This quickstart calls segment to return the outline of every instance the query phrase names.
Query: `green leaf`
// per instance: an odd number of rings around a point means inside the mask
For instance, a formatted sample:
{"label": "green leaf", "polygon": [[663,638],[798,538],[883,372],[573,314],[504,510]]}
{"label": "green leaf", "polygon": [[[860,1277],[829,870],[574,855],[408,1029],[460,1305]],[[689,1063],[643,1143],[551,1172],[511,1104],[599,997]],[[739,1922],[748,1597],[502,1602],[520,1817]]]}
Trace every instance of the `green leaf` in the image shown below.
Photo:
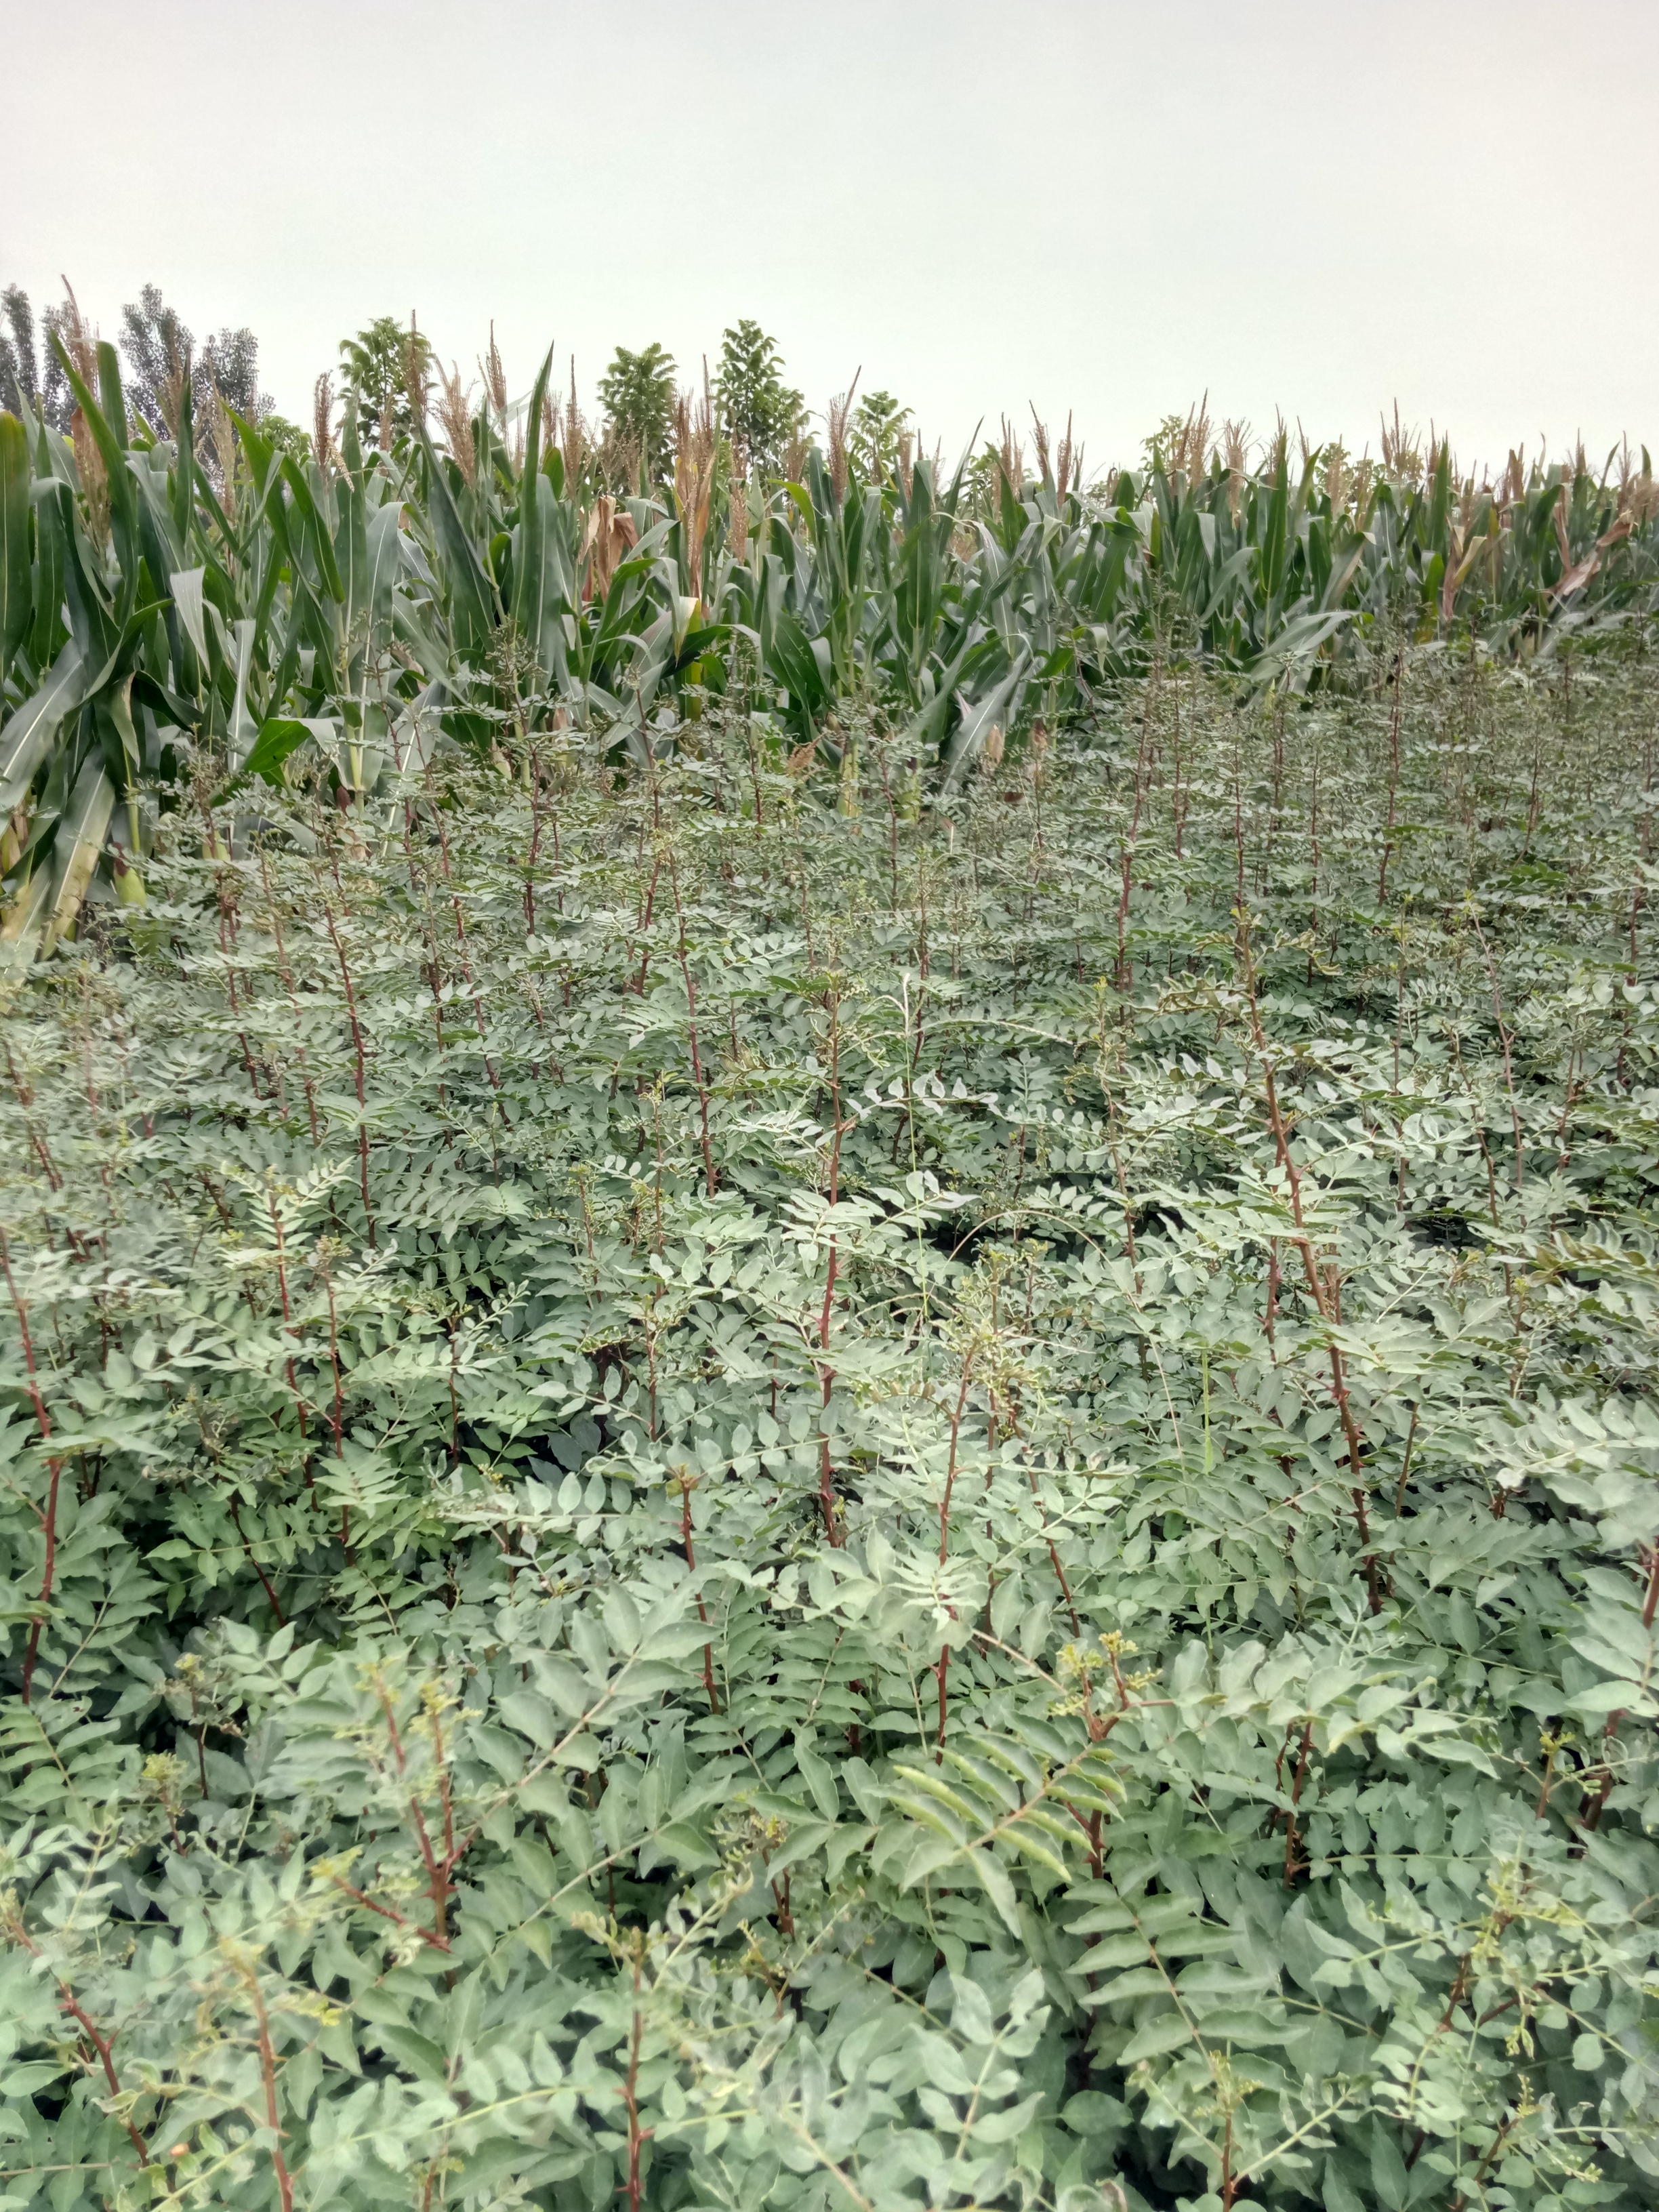
{"label": "green leaf", "polygon": [[807,1745],[798,1739],[796,1745],[796,1759],[799,1770],[824,1818],[832,1822],[839,1817],[840,1802],[832,1767]]}
{"label": "green leaf", "polygon": [[977,1877],[1010,1933],[1020,1940],[1023,1935],[1012,1881],[1007,1870],[988,1847],[973,1850],[967,1855],[967,1863]]}
{"label": "green leaf", "polygon": [[54,850],[58,860],[52,902],[42,932],[40,957],[48,957],[58,939],[73,927],[98,863],[114,805],[116,794],[100,761],[95,757],[87,759],[66,805]]}
{"label": "green leaf", "polygon": [[169,579],[169,586],[175,606],[196,653],[198,665],[204,676],[210,666],[205,621],[204,592],[205,568],[199,567],[173,573]]}
{"label": "green leaf", "polygon": [[72,641],[64,644],[45,681],[0,730],[0,812],[9,812],[27,793],[35,773],[64,719],[78,706],[83,684],[82,665],[78,648]]}
{"label": "green leaf", "polygon": [[1389,2125],[1381,2118],[1371,2122],[1370,2164],[1372,2183],[1380,2200],[1389,2212],[1401,2212],[1407,2199],[1409,2179],[1403,2155]]}
{"label": "green leaf", "polygon": [[1143,2060],[1159,2057],[1195,2039],[1192,2029],[1178,2012],[1172,2010],[1159,2012],[1135,2033],[1120,2055],[1120,2063],[1127,2067]]}
{"label": "green leaf", "polygon": [[494,587],[485,574],[476,550],[463,525],[443,469],[422,427],[419,432],[426,458],[431,514],[441,573],[446,583],[452,636],[459,656],[476,666],[483,665],[495,630]]}
{"label": "green leaf", "polygon": [[693,1872],[719,1863],[719,1855],[696,1830],[684,1821],[672,1821],[657,1832],[655,1841],[659,1850],[684,1869]]}
{"label": "green leaf", "polygon": [[33,582],[29,544],[31,470],[26,435],[21,423],[13,416],[0,411],[0,678],[3,678],[11,659],[29,630],[33,610]]}
{"label": "green leaf", "polygon": [[308,738],[326,750],[331,750],[337,734],[333,723],[308,719],[274,717],[263,723],[240,773],[244,776],[258,776],[275,788],[283,786],[283,763]]}

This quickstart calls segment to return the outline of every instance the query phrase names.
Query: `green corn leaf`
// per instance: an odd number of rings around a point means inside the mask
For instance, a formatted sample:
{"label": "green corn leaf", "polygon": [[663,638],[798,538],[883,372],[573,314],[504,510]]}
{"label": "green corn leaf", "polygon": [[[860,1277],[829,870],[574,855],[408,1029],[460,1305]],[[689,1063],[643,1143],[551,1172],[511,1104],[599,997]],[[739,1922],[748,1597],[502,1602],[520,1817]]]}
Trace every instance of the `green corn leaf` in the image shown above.
{"label": "green corn leaf", "polygon": [[11,719],[0,727],[0,812],[9,812],[26,793],[36,771],[66,716],[77,708],[83,695],[83,665],[78,647],[71,641],[64,645],[44,682]]}
{"label": "green corn leaf", "polygon": [[283,764],[289,756],[309,739],[331,755],[338,743],[339,730],[333,720],[313,718],[276,717],[267,720],[260,727],[253,743],[236,774],[215,793],[215,805],[222,804],[255,776],[278,790],[283,787]]}
{"label": "green corn leaf", "polygon": [[446,581],[453,641],[459,656],[478,666],[485,657],[495,628],[492,610],[495,593],[458,512],[443,469],[423,428],[420,434],[427,465],[431,514],[441,572]]}
{"label": "green corn leaf", "polygon": [[550,483],[544,484],[539,465],[542,408],[553,359],[550,348],[533,383],[526,418],[525,460],[519,483],[519,520],[514,534],[512,617],[519,634],[542,656],[548,626],[559,621],[562,612],[556,545],[551,527],[556,504]]}
{"label": "green corn leaf", "polygon": [[368,617],[366,648],[371,659],[386,652],[393,635],[393,605],[395,587],[403,570],[403,543],[400,531],[401,508],[397,500],[390,500],[375,510],[365,531],[363,601]]}
{"label": "green corn leaf", "polygon": [[291,455],[284,455],[277,465],[279,476],[291,495],[299,522],[301,540],[311,550],[325,590],[337,605],[344,605],[347,599],[347,587],[340,574],[335,554],[334,542],[319,512],[307,476]]}
{"label": "green corn leaf", "polygon": [[98,863],[117,796],[101,761],[95,757],[87,760],[60,822],[55,850],[59,860],[52,902],[42,931],[39,957],[48,957],[58,939],[73,928]]}
{"label": "green corn leaf", "polygon": [[168,580],[173,602],[195,652],[198,666],[204,678],[210,666],[204,597],[205,568],[198,567],[173,573]]}
{"label": "green corn leaf", "polygon": [[127,465],[127,428],[118,356],[113,347],[101,343],[96,350],[103,406],[80,378],[60,340],[54,333],[52,344],[95,443],[106,471],[112,519],[121,550],[124,576],[130,588],[136,586],[136,488]]}
{"label": "green corn leaf", "polygon": [[11,659],[28,632],[33,611],[33,578],[29,544],[30,489],[32,475],[27,436],[18,418],[0,411],[0,680],[3,678]]}

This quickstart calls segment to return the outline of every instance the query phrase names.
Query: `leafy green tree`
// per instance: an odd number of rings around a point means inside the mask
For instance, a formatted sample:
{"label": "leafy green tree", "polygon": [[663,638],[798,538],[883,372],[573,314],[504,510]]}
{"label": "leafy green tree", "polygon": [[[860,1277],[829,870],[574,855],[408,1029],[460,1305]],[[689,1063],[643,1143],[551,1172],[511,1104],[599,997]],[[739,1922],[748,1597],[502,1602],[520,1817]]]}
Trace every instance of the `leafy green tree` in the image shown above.
{"label": "leafy green tree", "polygon": [[0,291],[0,309],[6,327],[0,331],[0,406],[20,416],[27,405],[33,406],[38,395],[39,380],[33,313],[27,295],[15,283]]}
{"label": "leafy green tree", "polygon": [[258,339],[249,327],[224,327],[197,352],[191,332],[154,284],[143,287],[138,300],[123,307],[121,346],[130,367],[126,384],[129,400],[156,431],[176,435],[184,378],[191,374],[196,391],[198,446],[205,455],[210,445],[206,411],[200,401],[210,386],[232,408],[253,421],[269,413],[270,399],[258,386]]}
{"label": "leafy green tree", "polygon": [[68,385],[50,340],[61,324],[62,308],[47,307],[42,312],[38,353],[33,314],[27,293],[14,283],[0,292],[0,313],[6,327],[0,333],[0,407],[20,416],[27,409],[43,412],[47,422],[60,430],[67,428],[72,410]]}
{"label": "leafy green tree", "polygon": [[848,428],[848,447],[855,474],[869,481],[881,481],[894,471],[897,465],[901,436],[911,418],[911,410],[901,406],[893,394],[882,389],[866,394],[859,403]]}
{"label": "leafy green tree", "polygon": [[802,393],[783,383],[781,356],[775,342],[753,319],[744,319],[724,331],[715,391],[723,428],[736,444],[743,446],[754,466],[769,472],[779,470],[785,448],[805,419]]}
{"label": "leafy green tree", "polygon": [[123,308],[121,348],[129,362],[126,388],[129,403],[159,433],[173,436],[177,432],[183,385],[193,365],[194,337],[175,311],[166,304],[158,287],[145,284],[137,302],[128,302]]}
{"label": "leafy green tree", "polygon": [[1149,471],[1159,469],[1168,470],[1172,465],[1172,457],[1180,446],[1188,422],[1188,416],[1176,412],[1166,412],[1162,417],[1157,428],[1143,441],[1141,447],[1142,466]]}
{"label": "leafy green tree", "polygon": [[612,442],[628,447],[643,465],[651,481],[659,481],[665,473],[673,404],[676,362],[659,343],[653,342],[637,353],[619,346],[599,388]]}
{"label": "leafy green tree", "polygon": [[302,464],[309,458],[312,450],[311,441],[303,428],[274,410],[268,410],[260,415],[258,425],[260,434],[280,452],[290,455]]}
{"label": "leafy green tree", "polygon": [[431,347],[422,332],[404,329],[393,317],[382,315],[339,344],[342,375],[348,390],[348,403],[356,405],[359,437],[367,443],[378,441],[381,422],[388,415],[393,436],[410,434],[414,428],[416,401],[424,416],[424,397],[430,372]]}

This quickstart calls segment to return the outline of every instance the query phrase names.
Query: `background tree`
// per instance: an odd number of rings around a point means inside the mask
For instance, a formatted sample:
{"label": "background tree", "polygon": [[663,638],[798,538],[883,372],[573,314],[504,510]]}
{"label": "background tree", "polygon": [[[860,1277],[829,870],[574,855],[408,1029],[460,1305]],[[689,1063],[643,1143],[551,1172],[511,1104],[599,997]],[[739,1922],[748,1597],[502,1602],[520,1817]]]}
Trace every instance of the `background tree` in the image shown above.
{"label": "background tree", "polygon": [[184,385],[193,367],[194,337],[173,308],[167,307],[157,286],[147,284],[142,289],[138,302],[128,302],[122,310],[121,348],[127,358],[126,395],[130,407],[144,418],[157,434],[177,437]]}
{"label": "background tree", "polygon": [[136,302],[128,302],[122,310],[121,348],[129,365],[126,384],[128,401],[157,432],[176,436],[184,379],[189,373],[198,398],[197,419],[199,433],[205,434],[205,416],[200,403],[210,387],[229,407],[255,422],[270,411],[270,399],[258,388],[258,339],[249,327],[225,327],[205,342],[198,358],[192,333],[154,284],[146,284]]}
{"label": "background tree", "polygon": [[271,410],[271,397],[259,390],[258,378],[258,340],[251,329],[245,326],[235,328],[224,327],[203,344],[201,366],[222,398],[251,421],[263,422]]}
{"label": "background tree", "polygon": [[608,443],[631,454],[653,483],[665,476],[673,408],[676,362],[659,343],[653,342],[637,354],[619,346],[598,391],[606,413]]}
{"label": "background tree", "polygon": [[383,445],[383,428],[392,439],[412,433],[417,413],[424,420],[426,393],[431,375],[431,349],[425,335],[414,329],[405,330],[393,317],[381,315],[339,344],[341,373],[347,389],[343,404],[356,408],[359,436],[365,445]]}
{"label": "background tree", "polygon": [[722,431],[748,453],[751,467],[774,474],[781,467],[784,451],[804,422],[803,394],[783,383],[781,358],[776,343],[753,319],[744,319],[724,331],[715,391]]}
{"label": "background tree", "polygon": [[0,405],[14,414],[21,414],[26,404],[32,407],[38,397],[38,373],[32,309],[27,295],[18,285],[9,285],[0,295],[0,314],[3,314],[4,329],[0,331]]}
{"label": "background tree", "polygon": [[0,292],[0,311],[5,327],[0,333],[0,406],[17,415],[26,407],[44,410],[47,421],[58,429],[66,429],[72,410],[66,378],[51,348],[51,336],[58,328],[61,311],[48,307],[42,313],[38,344],[31,302],[23,289],[13,283]]}
{"label": "background tree", "polygon": [[258,426],[261,434],[280,452],[290,455],[302,465],[311,455],[311,442],[306,430],[273,410],[267,410],[259,416]]}
{"label": "background tree", "polygon": [[911,410],[901,406],[893,394],[882,389],[866,394],[859,403],[848,428],[848,442],[854,474],[866,481],[881,482],[896,468],[901,438],[911,417]]}

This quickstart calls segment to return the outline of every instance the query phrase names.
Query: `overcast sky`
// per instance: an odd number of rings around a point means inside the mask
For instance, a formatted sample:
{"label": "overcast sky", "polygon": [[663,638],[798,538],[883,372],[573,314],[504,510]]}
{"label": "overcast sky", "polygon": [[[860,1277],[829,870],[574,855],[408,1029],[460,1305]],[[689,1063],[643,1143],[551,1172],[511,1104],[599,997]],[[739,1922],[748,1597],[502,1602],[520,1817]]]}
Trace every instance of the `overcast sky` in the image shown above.
{"label": "overcast sky", "polygon": [[1653,269],[1659,180],[1659,0],[721,0],[701,8],[652,0],[274,0],[255,11],[195,0],[0,1],[7,115],[0,140],[0,282],[22,282],[39,307],[66,273],[107,336],[143,282],[155,282],[195,331],[246,322],[261,340],[262,381],[283,412],[307,421],[312,380],[347,332],[378,313],[418,316],[442,356],[471,364],[495,325],[515,392],[553,340],[562,381],[573,349],[584,406],[615,344],[666,343],[688,381],[738,316],[762,321],[815,410],[853,375],[895,392],[949,449],[1003,412],[1075,417],[1092,465],[1130,458],[1160,416],[1208,392],[1212,411],[1376,444],[1378,412],[1397,398],[1407,420],[1449,428],[1460,456],[1500,460],[1510,442],[1659,439],[1659,292]]}

